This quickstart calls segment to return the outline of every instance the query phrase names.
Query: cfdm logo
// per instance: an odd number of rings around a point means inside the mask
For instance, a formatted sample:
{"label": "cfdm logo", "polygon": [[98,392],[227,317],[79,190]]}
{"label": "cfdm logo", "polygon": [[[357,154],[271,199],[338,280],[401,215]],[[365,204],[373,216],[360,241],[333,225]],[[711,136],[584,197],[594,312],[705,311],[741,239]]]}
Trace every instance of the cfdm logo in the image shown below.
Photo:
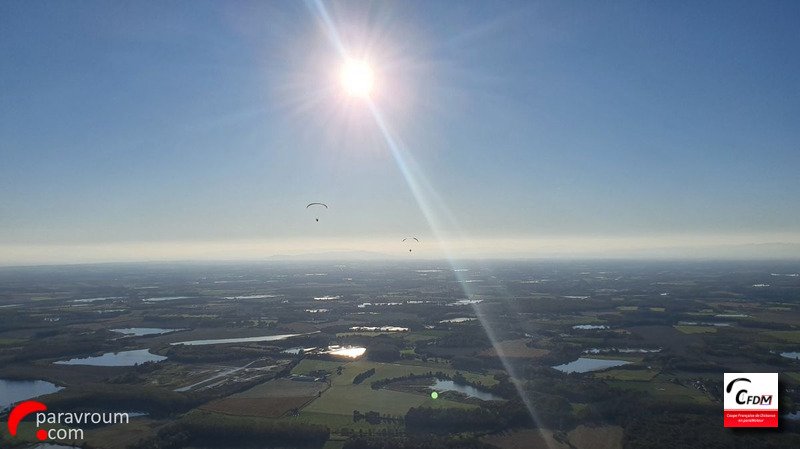
{"label": "cfdm logo", "polygon": [[778,373],[724,373],[724,427],[778,427]]}

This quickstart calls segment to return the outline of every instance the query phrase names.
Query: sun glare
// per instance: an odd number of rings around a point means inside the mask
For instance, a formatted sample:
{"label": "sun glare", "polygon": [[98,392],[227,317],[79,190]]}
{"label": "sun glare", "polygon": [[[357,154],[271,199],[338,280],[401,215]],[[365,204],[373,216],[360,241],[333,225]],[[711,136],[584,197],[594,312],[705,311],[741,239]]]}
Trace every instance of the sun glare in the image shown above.
{"label": "sun glare", "polygon": [[341,81],[347,93],[353,96],[365,98],[369,96],[373,86],[373,74],[371,68],[366,62],[352,60],[345,63],[341,72]]}

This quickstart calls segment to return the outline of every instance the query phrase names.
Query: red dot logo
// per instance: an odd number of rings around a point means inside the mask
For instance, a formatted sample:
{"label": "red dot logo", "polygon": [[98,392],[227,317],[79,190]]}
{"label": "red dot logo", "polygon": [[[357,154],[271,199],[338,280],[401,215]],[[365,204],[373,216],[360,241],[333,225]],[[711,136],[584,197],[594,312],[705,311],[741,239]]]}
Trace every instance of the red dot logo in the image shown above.
{"label": "red dot logo", "polygon": [[[13,409],[9,415],[8,424],[9,433],[13,436],[16,436],[19,422],[26,416],[31,413],[44,411],[47,410],[46,405],[36,401],[26,401],[19,404]],[[37,437],[41,440],[46,439],[47,435],[46,430],[39,430],[37,433]]]}

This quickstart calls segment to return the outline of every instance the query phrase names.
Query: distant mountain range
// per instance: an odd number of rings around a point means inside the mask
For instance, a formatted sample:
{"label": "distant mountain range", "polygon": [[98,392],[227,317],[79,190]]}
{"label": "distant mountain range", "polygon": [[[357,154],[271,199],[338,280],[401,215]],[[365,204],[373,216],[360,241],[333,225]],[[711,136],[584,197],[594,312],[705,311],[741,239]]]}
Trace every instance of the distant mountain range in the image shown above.
{"label": "distant mountain range", "polygon": [[400,256],[396,256],[383,253],[366,251],[346,251],[333,251],[314,253],[309,253],[293,255],[275,255],[268,258],[268,260],[306,261],[328,260],[369,260],[379,261],[396,260]]}
{"label": "distant mountain range", "polygon": [[717,245],[705,247],[670,248],[659,248],[652,250],[655,256],[681,257],[698,258],[751,259],[800,259],[800,244],[796,243],[787,243],[776,242],[772,243],[751,244],[729,245]]}
{"label": "distant mountain range", "polygon": [[[713,259],[768,260],[787,259],[800,260],[800,243],[773,243],[690,246],[674,246],[628,249],[617,249],[586,251],[543,252],[539,254],[532,254],[529,258],[554,258],[558,259],[571,258],[588,258],[592,259],[613,258],[656,259]],[[518,258],[513,256],[509,255],[509,258]]]}
{"label": "distant mountain range", "polygon": [[[664,247],[586,251],[577,250],[560,252],[542,251],[530,251],[491,255],[490,259],[548,259],[581,258],[596,259],[601,258],[666,259],[740,259],[744,260],[795,259],[800,260],[800,243],[773,243],[726,245]],[[293,255],[277,255],[269,257],[268,260],[307,261],[327,260],[372,261],[390,261],[404,259],[399,255],[392,255],[378,252],[341,250]],[[455,256],[460,259],[485,259],[485,255],[465,250]]]}

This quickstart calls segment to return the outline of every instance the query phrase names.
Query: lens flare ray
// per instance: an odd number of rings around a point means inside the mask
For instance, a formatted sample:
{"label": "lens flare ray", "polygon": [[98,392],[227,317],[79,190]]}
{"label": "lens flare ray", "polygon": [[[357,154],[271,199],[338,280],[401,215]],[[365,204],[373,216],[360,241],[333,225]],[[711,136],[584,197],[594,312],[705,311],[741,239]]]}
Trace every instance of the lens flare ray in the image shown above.
{"label": "lens flare ray", "polygon": [[[467,298],[471,298],[473,294],[462,272],[455,270],[456,264],[451,245],[454,237],[459,237],[457,221],[436,193],[432,185],[426,180],[423,170],[417,164],[412,155],[392,132],[378,105],[369,96],[364,99],[377,126],[420,210],[426,220],[435,240],[441,249],[457,280]],[[497,336],[487,318],[476,304],[472,304],[473,309],[501,362],[508,373],[515,388],[534,422],[541,428],[541,422],[537,417],[530,399],[526,395],[521,381],[514,367],[510,364],[499,343]],[[340,36],[323,3],[319,0],[314,0],[313,5],[326,29],[330,41],[344,61],[351,60],[341,41]],[[440,215],[444,215],[449,227],[444,227]],[[447,234],[446,229],[454,230]]]}

